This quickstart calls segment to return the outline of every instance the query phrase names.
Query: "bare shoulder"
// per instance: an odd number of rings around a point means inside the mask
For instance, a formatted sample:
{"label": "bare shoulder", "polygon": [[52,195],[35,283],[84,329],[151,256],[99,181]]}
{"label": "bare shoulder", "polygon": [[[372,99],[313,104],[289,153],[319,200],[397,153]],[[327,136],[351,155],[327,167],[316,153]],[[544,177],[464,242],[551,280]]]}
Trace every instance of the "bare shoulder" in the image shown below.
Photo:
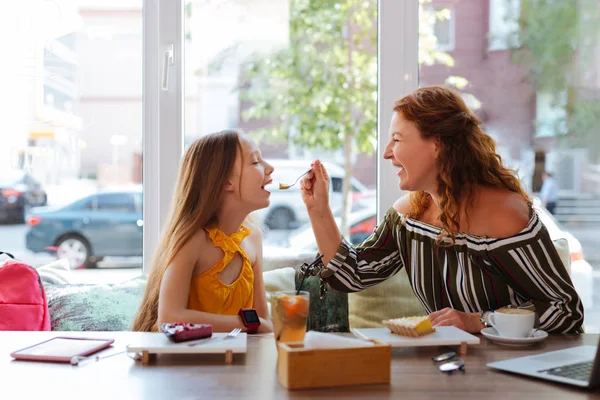
{"label": "bare shoulder", "polygon": [[485,226],[486,236],[496,238],[504,238],[513,236],[522,231],[527,225],[530,219],[530,209],[526,200],[520,194],[505,189],[493,188],[485,188],[480,191],[480,196],[475,205],[476,211],[473,216],[480,221],[486,221]]}
{"label": "bare shoulder", "polygon": [[198,275],[200,273],[216,264],[223,256],[222,250],[214,246],[209,236],[204,229],[200,229],[191,237],[185,242],[173,259],[174,263],[184,265],[189,268],[194,268],[195,272],[194,275]]}
{"label": "bare shoulder", "polygon": [[252,266],[255,270],[259,264],[259,261],[262,260],[263,232],[261,226],[255,222],[247,219],[242,224],[250,230],[250,235],[244,240],[245,244],[243,242],[242,246],[246,252],[251,261]]}
{"label": "bare shoulder", "polygon": [[180,256],[184,256],[187,261],[196,260],[199,254],[201,254],[209,249],[212,245],[208,236],[204,229],[199,229],[190,239],[185,242],[179,251],[176,255],[176,258],[180,258]]}
{"label": "bare shoulder", "polygon": [[246,220],[245,222],[244,220],[244,226],[245,226],[249,229],[251,233],[248,237],[254,246],[262,246],[263,235],[262,228],[260,225],[255,222],[250,220]]}
{"label": "bare shoulder", "polygon": [[404,214],[406,214],[410,212],[410,194],[405,194],[394,203],[393,208],[398,212]]}

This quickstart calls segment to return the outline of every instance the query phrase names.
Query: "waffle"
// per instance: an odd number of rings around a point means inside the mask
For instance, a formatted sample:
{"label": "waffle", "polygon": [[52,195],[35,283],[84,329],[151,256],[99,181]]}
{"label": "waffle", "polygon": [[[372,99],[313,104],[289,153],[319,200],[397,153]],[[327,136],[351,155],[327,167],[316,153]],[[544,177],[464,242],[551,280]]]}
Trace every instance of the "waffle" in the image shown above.
{"label": "waffle", "polygon": [[406,317],[382,321],[383,324],[393,333],[404,336],[413,337],[418,337],[426,335],[435,331],[434,326],[433,328],[429,316],[417,316],[415,317]]}

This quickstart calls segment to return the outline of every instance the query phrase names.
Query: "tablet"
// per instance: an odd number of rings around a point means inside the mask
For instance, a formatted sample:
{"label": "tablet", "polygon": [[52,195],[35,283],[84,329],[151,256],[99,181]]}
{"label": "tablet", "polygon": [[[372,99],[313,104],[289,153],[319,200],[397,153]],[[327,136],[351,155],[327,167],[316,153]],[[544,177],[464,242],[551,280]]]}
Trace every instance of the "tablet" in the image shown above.
{"label": "tablet", "polygon": [[73,356],[87,356],[110,346],[114,341],[114,339],[82,338],[80,337],[56,337],[46,341],[38,343],[20,350],[15,351],[10,354],[14,359],[21,360],[45,361],[64,362],[70,362]]}

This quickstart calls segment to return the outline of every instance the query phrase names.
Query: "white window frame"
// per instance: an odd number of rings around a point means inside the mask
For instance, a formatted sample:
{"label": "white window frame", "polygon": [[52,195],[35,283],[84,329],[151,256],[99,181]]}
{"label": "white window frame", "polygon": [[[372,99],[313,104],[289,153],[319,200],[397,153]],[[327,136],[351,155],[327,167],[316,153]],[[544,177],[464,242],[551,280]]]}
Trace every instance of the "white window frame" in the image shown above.
{"label": "white window frame", "polygon": [[379,0],[378,21],[378,116],[377,183],[377,217],[380,221],[387,211],[402,194],[398,185],[398,179],[390,162],[383,159],[383,155],[389,140],[389,123],[393,114],[393,104],[399,98],[418,88],[418,32],[419,10],[418,0]]}
{"label": "white window frame", "polygon": [[[183,0],[144,0],[143,19],[144,34],[143,143],[143,188],[144,198],[143,269],[145,274],[149,273],[153,257],[170,205],[178,168],[183,152],[184,140],[183,61],[184,37]],[[389,162],[383,160],[383,154],[389,139],[388,131],[394,101],[418,87],[418,25],[419,9],[418,0],[378,0],[378,92],[377,201],[378,219],[382,218],[386,211],[401,195],[393,168]],[[162,90],[161,83],[166,48],[173,44],[173,64],[168,67],[168,90]]]}
{"label": "white window frame", "polygon": [[[184,118],[183,85],[184,35],[183,0],[144,0],[143,15],[143,46],[144,52],[143,103],[143,213],[144,221],[143,244],[143,270],[146,275],[150,271],[155,250],[157,246],[162,228],[168,214],[179,164],[183,153]],[[173,46],[173,62],[165,65],[169,45]],[[167,78],[167,88],[163,87],[164,78]]]}

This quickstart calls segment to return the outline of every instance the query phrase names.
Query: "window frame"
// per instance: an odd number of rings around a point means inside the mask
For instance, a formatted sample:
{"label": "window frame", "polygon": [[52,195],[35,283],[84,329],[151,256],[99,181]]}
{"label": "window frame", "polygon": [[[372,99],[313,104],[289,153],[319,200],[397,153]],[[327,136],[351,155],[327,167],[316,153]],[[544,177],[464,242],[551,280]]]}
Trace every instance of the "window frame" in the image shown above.
{"label": "window frame", "polygon": [[[183,0],[144,0],[143,13],[143,189],[143,273],[148,274],[151,268],[153,255],[159,241],[161,231],[169,209],[180,160],[183,154],[184,118],[183,85],[184,33]],[[165,72],[166,51],[173,45],[172,60]],[[168,80],[168,88],[162,88],[163,72]]]}
{"label": "window frame", "polygon": [[[144,0],[143,15],[143,47],[144,51],[143,86],[143,215],[144,221],[143,244],[143,270],[145,274],[149,273],[154,252],[158,244],[160,233],[169,209],[180,160],[183,154],[184,138],[183,64],[184,56],[184,0]],[[418,27],[419,7],[418,0],[378,0],[378,58],[377,131],[377,215],[378,221],[402,194],[398,187],[398,180],[390,163],[383,160],[383,154],[389,140],[388,129],[392,114],[394,101],[418,87]],[[173,45],[173,64],[169,66],[168,78],[169,86],[167,90],[160,89],[165,53],[168,45]]]}
{"label": "window frame", "polygon": [[387,0],[379,0],[378,19],[378,76],[377,171],[377,220],[381,220],[387,211],[402,194],[398,185],[398,179],[390,162],[383,159],[383,155],[389,140],[389,123],[393,114],[393,104],[399,98],[418,88],[419,75],[418,58],[418,38],[419,5],[418,0],[405,1]]}

